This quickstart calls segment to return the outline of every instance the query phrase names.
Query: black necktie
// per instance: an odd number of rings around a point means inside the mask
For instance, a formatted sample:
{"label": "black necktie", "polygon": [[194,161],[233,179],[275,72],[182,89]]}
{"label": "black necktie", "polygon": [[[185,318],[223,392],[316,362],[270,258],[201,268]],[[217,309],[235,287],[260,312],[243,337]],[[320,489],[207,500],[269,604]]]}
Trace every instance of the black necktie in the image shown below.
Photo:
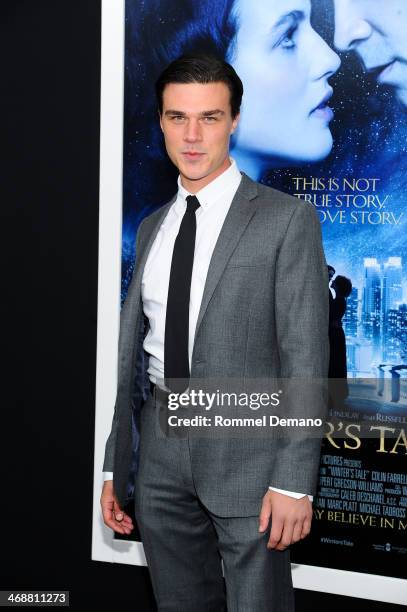
{"label": "black necktie", "polygon": [[187,388],[190,375],[188,351],[189,327],[189,312],[190,292],[196,233],[196,218],[195,213],[200,204],[195,195],[186,197],[187,205],[174,246],[171,266],[166,313],[164,350],[164,373],[166,387],[179,394]]}

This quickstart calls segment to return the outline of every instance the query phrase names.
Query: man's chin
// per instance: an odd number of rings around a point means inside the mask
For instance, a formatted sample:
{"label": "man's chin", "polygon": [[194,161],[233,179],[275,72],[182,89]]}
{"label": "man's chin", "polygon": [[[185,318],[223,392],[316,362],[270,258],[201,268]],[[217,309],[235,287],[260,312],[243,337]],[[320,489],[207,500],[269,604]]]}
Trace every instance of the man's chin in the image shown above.
{"label": "man's chin", "polygon": [[205,169],[196,167],[197,168],[191,168],[183,164],[178,167],[181,175],[186,179],[190,181],[198,181],[206,177],[208,173]]}

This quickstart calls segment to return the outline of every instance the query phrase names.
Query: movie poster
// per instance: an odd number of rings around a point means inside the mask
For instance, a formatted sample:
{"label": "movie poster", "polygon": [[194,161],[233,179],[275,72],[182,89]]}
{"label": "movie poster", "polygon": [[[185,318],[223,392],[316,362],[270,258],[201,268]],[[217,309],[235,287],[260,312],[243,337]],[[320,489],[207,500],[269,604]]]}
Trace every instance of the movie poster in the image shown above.
{"label": "movie poster", "polygon": [[201,51],[218,54],[234,66],[245,86],[240,124],[232,142],[231,156],[251,178],[313,203],[319,215],[330,278],[330,376],[336,383],[336,400],[331,403],[321,457],[318,495],[314,500],[314,522],[311,536],[291,549],[294,562],[405,578],[407,515],[407,291],[406,278],[407,252],[406,216],[407,184],[407,3],[403,0],[268,0],[145,0],[126,0],[126,17],[122,282],[123,301],[133,272],[135,232],[141,220],[169,200],[176,191],[177,171],[167,159],[159,128],[153,83],[164,66],[183,53]]}

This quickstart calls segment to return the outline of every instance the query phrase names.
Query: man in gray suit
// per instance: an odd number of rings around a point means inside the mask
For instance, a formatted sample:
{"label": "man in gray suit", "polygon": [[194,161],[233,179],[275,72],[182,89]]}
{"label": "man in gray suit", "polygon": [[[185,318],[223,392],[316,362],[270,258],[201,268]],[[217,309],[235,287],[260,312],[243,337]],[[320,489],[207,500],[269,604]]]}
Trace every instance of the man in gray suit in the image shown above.
{"label": "man in gray suit", "polygon": [[[237,128],[243,86],[231,65],[209,56],[183,56],[168,66],[156,83],[160,123],[169,157],[179,170],[178,193],[168,204],[142,221],[136,237],[136,269],[121,313],[117,399],[104,459],[105,482],[101,498],[104,523],[119,533],[129,534],[134,525],[123,509],[134,494],[135,510],[159,611],[216,611],[241,612],[292,612],[294,604],[288,546],[309,534],[320,452],[320,437],[305,435],[268,438],[198,435],[169,435],[165,428],[168,393],[180,379],[179,391],[188,386],[188,380],[233,379],[318,379],[326,376],[329,358],[327,272],[322,246],[319,220],[312,205],[262,185],[241,174],[229,154],[229,139]],[[307,408],[307,414],[323,415],[323,404],[317,400]]]}

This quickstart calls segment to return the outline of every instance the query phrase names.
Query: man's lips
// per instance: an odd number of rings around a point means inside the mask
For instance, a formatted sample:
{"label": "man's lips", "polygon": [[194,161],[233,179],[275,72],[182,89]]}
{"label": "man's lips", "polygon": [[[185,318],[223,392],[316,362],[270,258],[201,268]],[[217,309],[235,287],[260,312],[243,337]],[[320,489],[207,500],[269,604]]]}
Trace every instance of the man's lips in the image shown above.
{"label": "man's lips", "polygon": [[371,75],[379,82],[383,82],[384,78],[389,74],[395,63],[394,59],[390,61],[380,65],[372,66],[365,66],[366,71]]}
{"label": "man's lips", "polygon": [[196,160],[201,158],[204,154],[203,152],[189,151],[183,151],[182,154],[185,157],[190,160]]}
{"label": "man's lips", "polygon": [[377,77],[377,79],[379,83],[391,82],[391,76],[393,72],[393,68],[395,65],[395,59],[381,70]]}

